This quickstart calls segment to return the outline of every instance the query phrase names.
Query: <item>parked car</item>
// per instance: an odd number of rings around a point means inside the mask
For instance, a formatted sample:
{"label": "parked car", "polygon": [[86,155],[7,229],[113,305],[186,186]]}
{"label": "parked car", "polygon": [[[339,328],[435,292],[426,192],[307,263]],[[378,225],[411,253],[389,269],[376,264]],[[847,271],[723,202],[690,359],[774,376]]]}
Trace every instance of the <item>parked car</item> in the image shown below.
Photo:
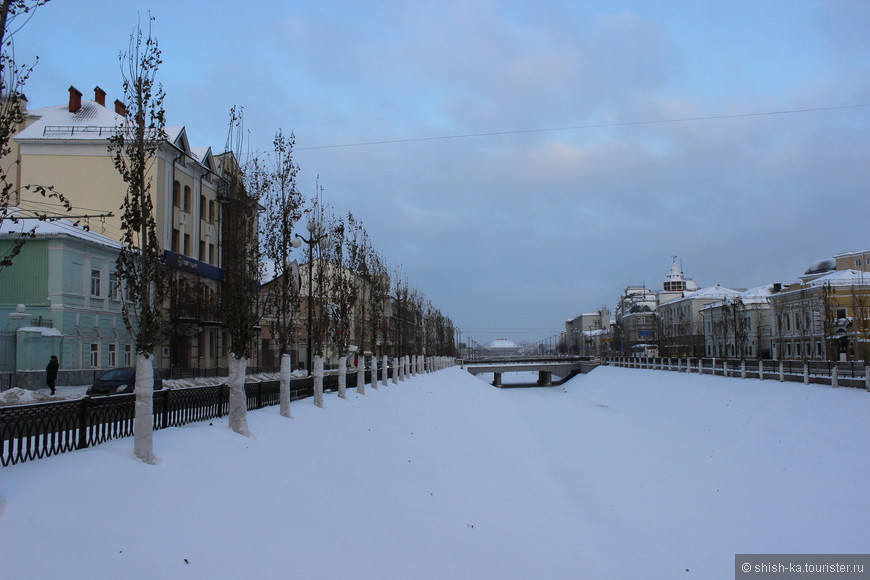
{"label": "parked car", "polygon": [[[135,381],[136,369],[132,367],[118,368],[107,371],[96,378],[94,382],[87,390],[87,395],[91,396],[98,395],[107,395],[121,393],[132,393],[135,386]],[[159,376],[156,369],[154,369],[154,389],[158,390],[163,388],[162,380]]]}

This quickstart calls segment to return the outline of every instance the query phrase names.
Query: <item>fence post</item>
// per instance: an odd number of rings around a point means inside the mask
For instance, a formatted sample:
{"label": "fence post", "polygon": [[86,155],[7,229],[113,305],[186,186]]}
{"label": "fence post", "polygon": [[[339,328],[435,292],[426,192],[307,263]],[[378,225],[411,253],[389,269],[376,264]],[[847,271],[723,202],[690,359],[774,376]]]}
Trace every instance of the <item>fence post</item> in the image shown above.
{"label": "fence post", "polygon": [[803,368],[803,376],[804,384],[808,384],[810,383],[809,374],[809,365],[808,361],[804,361]]}
{"label": "fence post", "polygon": [[741,379],[745,379],[747,375],[746,362],[745,358],[741,360]]}
{"label": "fence post", "polygon": [[78,434],[77,449],[82,449],[88,447],[88,420],[89,418],[88,407],[90,400],[90,396],[85,396],[80,400],[78,422]]}
{"label": "fence post", "polygon": [[779,380],[780,382],[784,382],[784,361],[780,360],[779,363]]}
{"label": "fence post", "polygon": [[698,360],[698,374],[701,375],[703,374],[703,360],[704,359],[700,358]]}
{"label": "fence post", "polygon": [[764,380],[764,372],[763,359],[759,359],[758,364],[758,370],[759,380]]}
{"label": "fence post", "polygon": [[831,375],[831,386],[835,388],[839,387],[838,380],[838,368],[836,364],[832,366]]}
{"label": "fence post", "polygon": [[383,386],[388,386],[388,359],[387,355],[384,355],[383,360],[382,369],[382,373],[381,377]]}

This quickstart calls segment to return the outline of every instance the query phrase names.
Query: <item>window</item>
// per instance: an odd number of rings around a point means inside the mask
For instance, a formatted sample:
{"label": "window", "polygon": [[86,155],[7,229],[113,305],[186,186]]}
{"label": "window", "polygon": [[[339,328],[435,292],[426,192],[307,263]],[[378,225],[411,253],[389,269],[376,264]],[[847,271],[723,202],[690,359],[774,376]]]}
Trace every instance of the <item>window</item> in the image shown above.
{"label": "window", "polygon": [[207,204],[206,199],[204,195],[200,195],[200,201],[199,208],[200,220],[207,220]]}
{"label": "window", "polygon": [[216,208],[215,201],[211,200],[209,202],[209,210],[208,219],[209,223],[214,224],[216,219]]}
{"label": "window", "polygon": [[208,245],[209,249],[209,258],[208,262],[213,265],[217,265],[215,253],[215,246],[214,244],[210,244]]}
{"label": "window", "polygon": [[860,258],[856,258],[858,259],[855,259],[855,265],[856,267],[860,267],[862,265],[862,261]]}
{"label": "window", "polygon": [[171,251],[175,253],[179,253],[180,245],[180,231],[176,229],[172,229]]}
{"label": "window", "polygon": [[99,367],[99,343],[91,343],[90,346],[89,362],[91,367],[95,368]]}
{"label": "window", "polygon": [[132,345],[127,343],[124,347],[124,366],[133,366],[132,353]]}
{"label": "window", "polygon": [[173,184],[173,206],[177,208],[181,207],[180,203],[181,203],[180,197],[181,195],[181,187],[180,182],[176,180]]}
{"label": "window", "polygon": [[206,261],[206,245],[204,241],[200,239],[199,244],[199,252],[198,257],[199,261],[204,262]]}
{"label": "window", "polygon": [[91,295],[95,297],[101,296],[101,270],[97,269],[91,269]]}
{"label": "window", "polygon": [[109,276],[109,280],[108,297],[112,300],[116,300],[116,301],[121,299],[120,288],[120,284],[118,276],[116,272],[112,272]]}
{"label": "window", "polygon": [[184,185],[184,211],[189,213],[191,210],[191,190],[190,186]]}
{"label": "window", "polygon": [[837,318],[839,319],[843,319],[847,318],[847,309],[845,308],[838,308],[837,311]]}
{"label": "window", "polygon": [[189,256],[190,254],[191,238],[189,234],[184,234],[184,255]]}
{"label": "window", "polygon": [[108,344],[108,364],[111,368],[117,366],[116,353],[117,355],[117,344]]}

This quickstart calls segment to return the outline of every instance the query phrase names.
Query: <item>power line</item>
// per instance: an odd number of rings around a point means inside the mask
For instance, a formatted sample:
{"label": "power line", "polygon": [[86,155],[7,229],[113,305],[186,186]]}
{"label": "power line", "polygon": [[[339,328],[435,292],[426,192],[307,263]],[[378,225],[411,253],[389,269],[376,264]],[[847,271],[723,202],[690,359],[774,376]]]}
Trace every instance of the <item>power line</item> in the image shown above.
{"label": "power line", "polygon": [[431,141],[508,135],[580,130],[677,123],[711,120],[731,119],[828,111],[870,107],[870,104],[859,104],[826,107],[773,111],[719,115],[653,120],[581,125],[552,128],[546,128],[500,131],[411,138],[373,141],[303,147],[295,147],[296,151],[343,148]]}

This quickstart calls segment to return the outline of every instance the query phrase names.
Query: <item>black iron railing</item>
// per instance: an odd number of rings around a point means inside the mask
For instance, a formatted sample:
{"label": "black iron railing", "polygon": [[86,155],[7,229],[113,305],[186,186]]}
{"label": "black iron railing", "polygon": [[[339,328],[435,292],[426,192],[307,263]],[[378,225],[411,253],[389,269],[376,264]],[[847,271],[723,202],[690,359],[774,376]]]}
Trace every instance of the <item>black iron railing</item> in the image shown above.
{"label": "black iron railing", "polygon": [[[104,397],[86,397],[77,400],[4,407],[0,407],[0,465],[5,466],[41,458],[95,445],[114,439],[132,436],[135,394],[123,394]],[[228,414],[229,389],[226,385],[159,390],[154,393],[153,421],[155,430],[218,418]],[[278,381],[246,383],[247,409],[252,410],[279,404],[280,386]],[[310,376],[291,380],[291,401],[313,396],[313,383]],[[324,379],[324,390],[337,389],[338,377],[327,375]],[[356,372],[347,374],[347,384],[350,389],[356,385]]]}

